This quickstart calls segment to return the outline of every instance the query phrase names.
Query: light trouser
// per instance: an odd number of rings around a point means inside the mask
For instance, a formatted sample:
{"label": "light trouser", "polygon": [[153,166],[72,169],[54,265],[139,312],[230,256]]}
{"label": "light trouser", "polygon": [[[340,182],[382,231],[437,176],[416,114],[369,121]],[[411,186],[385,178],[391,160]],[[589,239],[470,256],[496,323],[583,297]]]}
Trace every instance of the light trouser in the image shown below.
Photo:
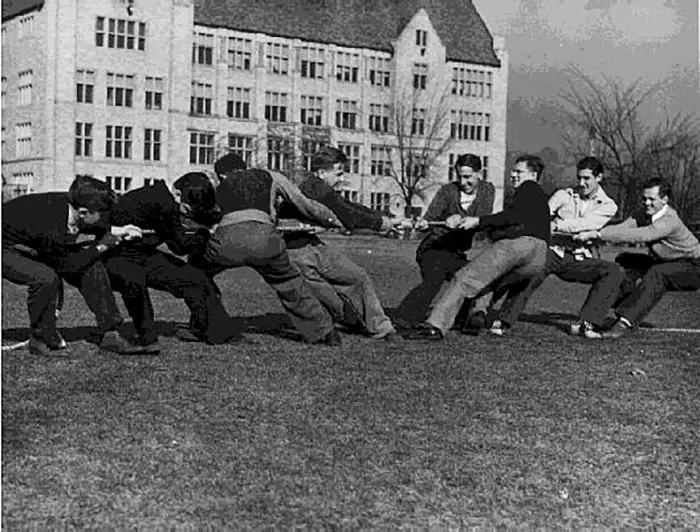
{"label": "light trouser", "polygon": [[452,280],[433,303],[427,322],[441,330],[444,335],[452,326],[466,298],[473,299],[488,292],[494,282],[509,274],[519,275],[523,278],[533,277],[541,273],[545,266],[547,254],[547,245],[545,241],[528,236],[512,239],[504,239],[491,244],[467,265],[456,272]]}
{"label": "light trouser", "polygon": [[298,269],[291,264],[282,234],[272,224],[256,221],[245,221],[218,226],[207,245],[202,267],[212,272],[244,266],[251,267],[261,275],[267,284],[275,290],[294,327],[300,332],[306,341],[313,342],[320,340],[334,329],[333,320],[328,312],[319,301],[302,277]]}
{"label": "light trouser", "polygon": [[288,248],[288,253],[291,261],[299,270],[313,293],[337,321],[341,322],[344,308],[344,299],[348,300],[362,318],[369,334],[378,334],[394,332],[393,325],[385,313],[371,280],[365,270],[356,264],[336,247],[314,237],[309,244],[296,248]]}

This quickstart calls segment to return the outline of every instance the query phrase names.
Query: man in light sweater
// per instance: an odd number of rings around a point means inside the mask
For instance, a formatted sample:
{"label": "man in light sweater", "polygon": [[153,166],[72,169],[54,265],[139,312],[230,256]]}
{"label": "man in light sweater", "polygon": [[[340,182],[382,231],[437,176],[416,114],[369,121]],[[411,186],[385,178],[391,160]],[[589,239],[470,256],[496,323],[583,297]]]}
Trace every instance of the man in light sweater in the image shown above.
{"label": "man in light sweater", "polygon": [[599,331],[594,335],[586,335],[590,338],[617,339],[627,334],[646,317],[667,291],[694,291],[700,289],[700,242],[683,223],[674,209],[668,205],[671,191],[670,184],[662,179],[652,178],[643,184],[644,211],[618,225],[606,227],[598,231],[581,232],[576,238],[583,241],[599,238],[610,243],[646,243],[649,249],[649,254],[623,253],[615,260],[626,269],[628,276],[615,310],[618,319],[609,330]]}

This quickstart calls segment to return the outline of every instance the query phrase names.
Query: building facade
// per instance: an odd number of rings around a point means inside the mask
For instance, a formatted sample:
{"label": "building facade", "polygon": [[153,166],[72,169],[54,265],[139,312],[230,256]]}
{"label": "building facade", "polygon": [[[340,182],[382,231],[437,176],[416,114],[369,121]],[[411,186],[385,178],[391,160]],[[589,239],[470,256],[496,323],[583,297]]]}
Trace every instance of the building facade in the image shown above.
{"label": "building facade", "polygon": [[241,154],[251,165],[291,172],[309,166],[310,155],[324,143],[340,147],[349,157],[348,171],[338,186],[349,199],[401,215],[407,205],[400,184],[418,181],[426,193],[413,199],[413,206],[423,209],[439,186],[452,178],[451,164],[460,153],[471,152],[483,157],[486,178],[496,184],[500,205],[503,190],[508,59],[502,40],[492,38],[469,0],[346,0],[268,0],[264,8],[237,0],[3,0],[2,37],[2,172],[6,194],[66,189],[76,175],[88,175],[107,180],[118,193],[161,179],[171,182],[187,171],[211,171],[214,160],[228,150]]}

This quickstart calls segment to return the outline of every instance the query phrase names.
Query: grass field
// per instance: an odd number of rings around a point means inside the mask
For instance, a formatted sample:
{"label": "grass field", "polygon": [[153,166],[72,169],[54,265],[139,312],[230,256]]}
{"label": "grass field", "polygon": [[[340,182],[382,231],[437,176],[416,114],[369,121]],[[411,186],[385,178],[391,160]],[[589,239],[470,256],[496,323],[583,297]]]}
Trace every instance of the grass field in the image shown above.
{"label": "grass field", "polygon": [[[99,352],[87,334],[94,323],[79,295],[70,288],[60,325],[71,345],[70,358],[46,360],[19,350],[2,353],[2,529],[230,529],[567,528],[700,528],[700,335],[643,330],[619,342],[595,343],[568,336],[562,331],[582,301],[586,289],[550,278],[531,302],[524,320],[508,338],[463,337],[455,332],[439,345],[399,341],[391,343],[344,335],[342,348],[308,347],[284,337],[285,318],[272,291],[247,269],[221,275],[226,306],[246,332],[246,342],[223,347],[183,344],[171,337],[174,323],[188,320],[184,304],[158,292],[154,299],[165,352],[159,357],[121,357]],[[419,277],[413,258],[415,242],[362,238],[334,241],[369,271],[388,310],[394,307]],[[647,320],[655,327],[700,328],[700,298],[697,293],[668,295]],[[2,307],[3,343],[26,339],[25,290],[3,282]]]}

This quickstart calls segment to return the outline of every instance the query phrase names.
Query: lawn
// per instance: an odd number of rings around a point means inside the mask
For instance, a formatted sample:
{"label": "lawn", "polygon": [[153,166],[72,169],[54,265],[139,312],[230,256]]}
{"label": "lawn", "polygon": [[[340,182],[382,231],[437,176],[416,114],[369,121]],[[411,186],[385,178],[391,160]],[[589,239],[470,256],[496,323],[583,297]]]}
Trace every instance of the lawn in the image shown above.
{"label": "lawn", "polygon": [[[550,278],[532,300],[522,323],[505,338],[450,336],[439,345],[400,341],[389,343],[344,334],[341,348],[307,347],[284,334],[287,322],[273,293],[249,270],[236,270],[219,277],[227,307],[245,333],[246,342],[222,347],[182,344],[172,337],[173,323],[188,320],[183,303],[156,292],[154,298],[165,352],[159,357],[123,357],[98,352],[88,333],[94,322],[77,292],[69,289],[60,325],[72,347],[69,358],[48,360],[17,350],[2,353],[2,529],[245,529],[552,528],[651,527],[664,529],[700,527],[700,335],[647,329],[619,342],[592,342],[568,336],[562,331],[582,301],[586,289]],[[333,240],[369,271],[388,310],[395,307],[419,276],[413,260],[415,242],[358,238]],[[700,300],[697,293],[668,295],[647,320],[652,327],[698,328]],[[2,306],[3,344],[27,338],[25,291],[3,281]]]}

